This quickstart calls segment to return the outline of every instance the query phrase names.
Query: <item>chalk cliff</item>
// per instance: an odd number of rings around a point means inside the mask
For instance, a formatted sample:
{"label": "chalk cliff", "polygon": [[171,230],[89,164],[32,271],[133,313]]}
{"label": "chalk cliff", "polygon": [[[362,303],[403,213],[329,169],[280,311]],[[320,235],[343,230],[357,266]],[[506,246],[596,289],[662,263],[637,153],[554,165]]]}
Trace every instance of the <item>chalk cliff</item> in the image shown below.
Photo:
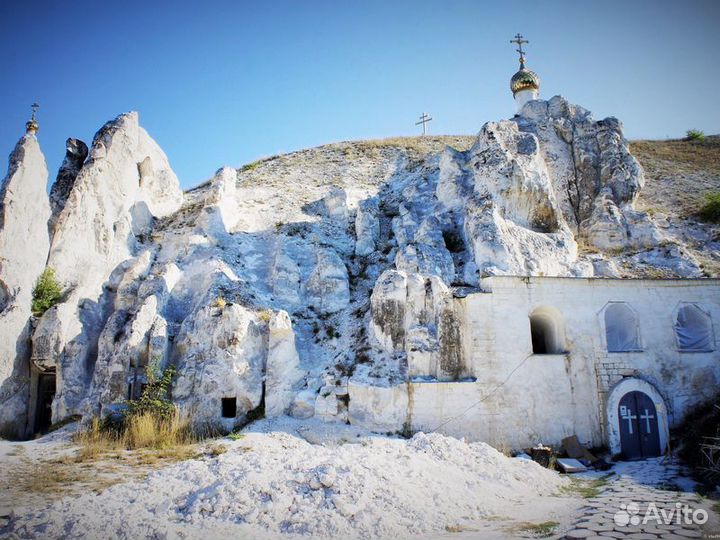
{"label": "chalk cliff", "polygon": [[[137,113],[125,113],[101,128],[88,151],[81,142],[69,138],[67,157],[52,193],[51,244],[47,230],[50,208],[45,190],[47,172],[35,137],[25,137],[13,153],[0,211],[0,312],[2,347],[0,362],[0,425],[6,433],[28,434],[34,421],[24,416],[30,402],[33,365],[55,373],[57,390],[52,407],[53,422],[73,414],[98,415],[141,393],[149,364],[159,370],[171,365],[178,369],[172,393],[178,406],[200,421],[218,423],[228,429],[245,421],[251,411],[347,420],[349,379],[395,382],[423,374],[450,381],[466,376],[461,343],[464,325],[453,310],[452,296],[478,289],[482,277],[500,275],[601,277],[634,275],[626,251],[655,250],[637,272],[656,266],[679,277],[702,277],[702,270],[689,252],[662,233],[650,215],[634,207],[645,178],[615,118],[595,121],[589,112],[557,96],[548,101],[530,101],[514,119],[486,123],[476,137],[422,138],[335,144],[262,160],[239,169],[221,168],[208,182],[184,192],[164,153],[139,124]],[[65,290],[63,299],[38,319],[30,318],[30,290],[47,261]]]}
{"label": "chalk cliff", "polygon": [[31,301],[34,282],[44,269],[49,245],[47,222],[50,216],[50,208],[47,196],[47,182],[48,174],[45,160],[35,135],[27,134],[20,139],[10,157],[8,173],[0,186],[0,435],[19,436],[23,434],[30,388],[29,368],[30,352],[30,338],[33,328],[31,317]]}

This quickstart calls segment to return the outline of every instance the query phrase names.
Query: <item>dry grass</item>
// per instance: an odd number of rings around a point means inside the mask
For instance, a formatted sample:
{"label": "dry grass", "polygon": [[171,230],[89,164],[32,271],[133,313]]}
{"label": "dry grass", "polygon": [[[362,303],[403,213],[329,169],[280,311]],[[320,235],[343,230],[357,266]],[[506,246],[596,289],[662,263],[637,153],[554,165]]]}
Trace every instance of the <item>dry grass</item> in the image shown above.
{"label": "dry grass", "polygon": [[638,197],[641,209],[658,211],[671,216],[675,215],[683,218],[695,216],[705,202],[705,196],[720,189],[720,136],[709,136],[701,140],[635,141],[630,143],[630,150],[640,162],[646,172],[646,184]]}
{"label": "dry grass", "polygon": [[459,151],[463,151],[469,149],[475,141],[476,136],[466,135],[458,135],[458,136],[446,135],[442,136],[406,137],[393,137],[382,139],[368,140],[353,142],[353,146],[359,149],[384,148],[392,147],[407,150],[413,150],[425,153],[442,151],[447,145]]}
{"label": "dry grass", "polygon": [[222,444],[216,444],[212,446],[211,446],[209,450],[209,454],[213,457],[216,457],[225,453],[228,451],[228,447],[226,445]]}
{"label": "dry grass", "polygon": [[179,461],[201,457],[206,453],[213,458],[227,450],[223,444],[203,450],[199,443],[199,436],[195,435],[187,423],[176,418],[169,422],[157,422],[148,415],[140,415],[128,422],[127,429],[122,432],[102,430],[99,422],[95,421],[87,430],[77,432],[72,441],[79,446],[74,452],[68,453],[67,447],[56,453],[33,459],[20,447],[7,455],[8,474],[0,477],[0,506],[10,507],[43,505],[58,498],[89,491],[100,492],[112,485],[133,480],[143,480],[152,470]]}
{"label": "dry grass", "polygon": [[87,430],[78,432],[74,439],[81,447],[80,453],[86,457],[91,458],[108,451],[124,449],[132,450],[146,448],[165,450],[191,445],[198,442],[198,438],[193,431],[188,421],[181,419],[177,413],[168,421],[160,420],[148,413],[129,417],[121,430],[102,429],[99,419],[95,419]]}
{"label": "dry grass", "polygon": [[684,172],[693,172],[702,171],[720,176],[720,136],[711,136],[700,140],[636,141],[630,142],[630,150],[642,163],[656,161],[672,162],[673,166]]}

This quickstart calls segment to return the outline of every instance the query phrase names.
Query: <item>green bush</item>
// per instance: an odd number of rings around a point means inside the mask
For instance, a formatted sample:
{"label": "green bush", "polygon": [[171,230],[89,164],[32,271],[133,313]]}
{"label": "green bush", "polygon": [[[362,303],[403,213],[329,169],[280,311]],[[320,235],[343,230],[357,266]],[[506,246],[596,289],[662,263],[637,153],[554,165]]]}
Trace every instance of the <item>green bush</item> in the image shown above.
{"label": "green bush", "polygon": [[686,132],[687,139],[690,140],[703,140],[705,137],[704,131],[692,129]]}
{"label": "green bush", "polygon": [[32,301],[31,308],[33,315],[40,316],[46,311],[58,303],[62,296],[62,290],[55,276],[54,270],[50,267],[46,267],[42,274],[38,278],[32,292]]}
{"label": "green bush", "polygon": [[170,421],[176,413],[175,408],[170,397],[170,388],[175,372],[174,366],[169,367],[162,372],[161,376],[156,377],[152,368],[148,365],[147,376],[148,378],[147,385],[138,399],[129,401],[127,404],[126,418],[148,414],[158,420],[166,421]]}
{"label": "green bush", "polygon": [[720,222],[720,191],[705,195],[705,202],[699,212],[699,217],[705,221],[716,222]]}

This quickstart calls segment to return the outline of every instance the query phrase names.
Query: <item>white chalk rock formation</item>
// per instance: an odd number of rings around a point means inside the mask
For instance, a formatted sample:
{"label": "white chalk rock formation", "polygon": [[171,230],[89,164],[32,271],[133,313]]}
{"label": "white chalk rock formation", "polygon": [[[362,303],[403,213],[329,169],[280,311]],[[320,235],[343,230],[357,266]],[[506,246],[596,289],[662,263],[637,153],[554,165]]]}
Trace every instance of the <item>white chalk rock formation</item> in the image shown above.
{"label": "white chalk rock formation", "polygon": [[514,121],[490,122],[483,127],[473,147],[465,155],[448,150],[439,159],[436,183],[437,206],[433,209],[421,209],[424,214],[412,220],[421,223],[417,230],[424,235],[424,246],[434,246],[436,255],[423,258],[440,261],[440,271],[418,264],[416,272],[440,275],[447,284],[458,281],[476,285],[479,276],[490,274],[531,275],[587,275],[591,269],[577,260],[577,248],[573,235],[560,210],[550,176],[540,151],[538,139],[533,134],[521,132]]}
{"label": "white chalk rock formation", "polygon": [[408,377],[430,376],[439,380],[456,380],[467,375],[462,353],[460,322],[454,311],[452,295],[448,288],[438,276],[425,277],[419,274],[410,274],[394,270],[388,270],[379,277],[371,297],[370,335],[376,348],[383,353],[391,355],[400,354],[407,359]]}
{"label": "white chalk rock formation", "polygon": [[86,144],[82,140],[71,138],[66,139],[66,154],[55,181],[52,186],[50,193],[50,202],[52,214],[49,224],[49,229],[52,233],[57,218],[64,207],[68,197],[74,185],[76,179],[83,165],[88,154],[88,149]]}
{"label": "white chalk rock formation", "polygon": [[229,167],[224,167],[217,171],[215,175],[210,181],[209,190],[204,201],[204,214],[198,224],[209,233],[215,235],[231,232],[240,218],[237,201],[236,183],[237,179],[237,171]]}
{"label": "white chalk rock formation", "polygon": [[92,376],[99,337],[112,308],[117,278],[112,275],[124,273],[124,264],[142,249],[157,219],[176,211],[181,205],[183,197],[177,178],[170,167],[165,154],[139,125],[137,113],[127,113],[108,123],[96,134],[88,160],[78,174],[61,212],[57,217],[48,262],[57,272],[58,279],[69,286],[68,298],[56,308],[54,334],[63,345],[63,353],[55,361],[57,365],[57,394],[53,406],[53,419],[57,420],[77,412]]}
{"label": "white chalk rock formation", "polygon": [[316,262],[307,282],[305,288],[308,305],[313,306],[319,313],[334,313],[341,310],[347,306],[350,300],[347,270],[342,260],[335,250],[321,249],[316,252]]}
{"label": "white chalk rock formation", "polygon": [[223,408],[222,399],[234,400],[234,416],[224,416],[220,421],[225,429],[230,429],[243,420],[246,414],[260,405],[263,395],[263,373],[267,350],[267,338],[254,313],[237,304],[229,304],[224,306],[205,306],[186,319],[176,340],[176,349],[179,356],[177,377],[173,390],[173,397],[183,413],[188,415],[197,422],[218,422],[220,412]]}
{"label": "white chalk rock formation", "polygon": [[358,256],[367,256],[374,252],[377,248],[377,244],[380,234],[379,207],[379,200],[376,196],[359,202],[355,222],[356,241],[355,252]]}
{"label": "white chalk rock formation", "polygon": [[47,227],[50,211],[47,189],[48,174],[45,160],[35,135],[28,134],[20,139],[10,157],[8,172],[0,187],[0,435],[23,436],[25,428],[29,379],[29,367],[31,324],[30,320],[32,291],[35,281],[45,268],[49,241]]}
{"label": "white chalk rock formation", "polygon": [[309,389],[305,389],[296,394],[293,400],[290,411],[290,415],[296,418],[303,419],[313,417],[315,412],[316,399],[317,393],[313,390]]}
{"label": "white chalk rock formation", "polygon": [[[402,404],[412,398],[388,387],[423,377],[452,382],[470,376],[462,351],[464,323],[457,314],[455,297],[477,289],[486,275],[621,276],[632,266],[665,267],[679,275],[696,276],[699,266],[680,246],[667,242],[648,216],[632,206],[644,180],[616,119],[593,120],[588,111],[557,98],[530,102],[511,120],[486,123],[467,151],[429,149],[427,137],[404,143],[342,143],[265,159],[239,169],[221,168],[205,183],[182,193],[164,154],[139,125],[136,113],[122,115],[99,130],[86,160],[80,141],[71,144],[53,191],[52,239],[48,250],[44,165],[34,138],[23,138],[4,188],[0,240],[0,309],[3,355],[0,359],[0,419],[25,425],[20,417],[28,408],[27,373],[31,364],[58,372],[53,420],[75,413],[100,416],[141,392],[149,367],[177,369],[172,395],[182,410],[201,422],[218,423],[229,430],[264,410],[269,417],[283,414],[337,421],[360,419],[366,424],[403,429]],[[38,320],[30,341],[29,293],[47,259],[66,289],[65,299]],[[619,261],[617,251],[634,249]]]}
{"label": "white chalk rock formation", "polygon": [[547,101],[538,100],[526,103],[516,121],[522,132],[532,133],[540,140],[540,150],[550,173],[566,222],[593,246],[602,249],[640,248],[655,245],[662,239],[647,215],[633,209],[633,204],[644,183],[644,174],[637,160],[630,154],[627,141],[623,137],[621,124],[615,117],[596,121],[586,109],[569,103],[558,95]]}
{"label": "white chalk rock formation", "polygon": [[269,331],[265,383],[265,416],[270,417],[279,416],[288,412],[304,374],[300,367],[300,361],[295,342],[295,335],[289,315],[284,311],[272,313],[268,326]]}

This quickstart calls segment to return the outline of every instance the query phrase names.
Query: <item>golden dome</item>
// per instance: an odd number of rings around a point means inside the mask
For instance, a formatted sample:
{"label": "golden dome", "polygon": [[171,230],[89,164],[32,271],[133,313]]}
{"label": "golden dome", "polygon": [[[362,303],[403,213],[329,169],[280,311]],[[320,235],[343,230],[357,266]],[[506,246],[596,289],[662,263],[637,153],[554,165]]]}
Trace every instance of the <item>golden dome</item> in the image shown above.
{"label": "golden dome", "polygon": [[534,72],[524,67],[523,63],[519,71],[512,76],[510,83],[510,87],[513,94],[514,95],[523,90],[530,89],[539,91],[540,81],[539,76]]}
{"label": "golden dome", "polygon": [[34,134],[38,132],[39,128],[39,126],[36,120],[32,119],[27,122],[26,123],[26,133],[30,134]]}
{"label": "golden dome", "polygon": [[31,108],[32,108],[32,115],[30,120],[26,124],[26,134],[36,134],[39,130],[39,125],[36,120],[35,115],[36,112],[39,107],[38,103],[34,103]]}

